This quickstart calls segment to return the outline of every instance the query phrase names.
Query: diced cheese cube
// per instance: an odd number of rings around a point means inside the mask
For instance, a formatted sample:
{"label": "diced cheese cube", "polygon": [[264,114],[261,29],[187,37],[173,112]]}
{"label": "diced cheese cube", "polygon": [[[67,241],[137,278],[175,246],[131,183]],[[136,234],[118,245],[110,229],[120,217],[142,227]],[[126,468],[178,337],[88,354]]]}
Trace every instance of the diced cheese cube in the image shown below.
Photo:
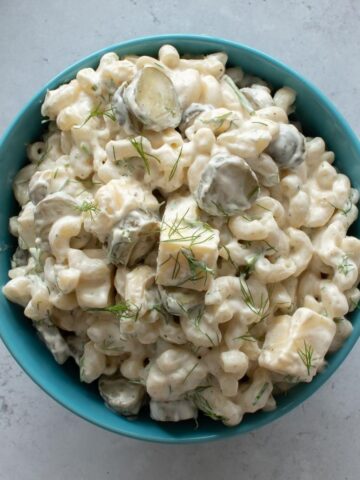
{"label": "diced cheese cube", "polygon": [[336,327],[332,319],[321,315],[307,308],[298,308],[292,317],[285,315],[273,318],[269,325],[269,329],[266,335],[263,350],[259,357],[259,365],[269,370],[285,375],[290,375],[296,377],[300,380],[310,382],[323,362],[326,354],[335,335]]}
{"label": "diced cheese cube", "polygon": [[200,291],[207,289],[214,274],[218,255],[219,232],[206,224],[197,220],[195,216],[196,212],[196,202],[190,197],[182,197],[178,195],[169,201],[165,211],[161,227],[160,242],[157,264],[157,283],[166,286],[178,286]]}

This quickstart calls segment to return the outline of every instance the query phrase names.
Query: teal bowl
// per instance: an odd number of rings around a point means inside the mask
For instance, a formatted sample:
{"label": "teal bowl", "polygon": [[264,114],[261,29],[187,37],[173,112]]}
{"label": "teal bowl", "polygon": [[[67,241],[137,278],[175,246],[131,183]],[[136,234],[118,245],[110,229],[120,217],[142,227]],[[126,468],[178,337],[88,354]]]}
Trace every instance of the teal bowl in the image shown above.
{"label": "teal bowl", "polygon": [[[22,110],[5,133],[0,143],[1,186],[0,191],[1,206],[0,217],[0,282],[3,286],[7,282],[11,255],[16,243],[8,231],[8,218],[18,212],[18,207],[12,193],[12,182],[16,173],[26,162],[26,145],[39,139],[44,127],[41,123],[40,107],[47,91],[71,80],[81,68],[96,67],[102,55],[113,50],[121,56],[127,54],[156,55],[161,45],[169,42],[181,52],[196,55],[224,51],[229,55],[229,65],[239,65],[246,71],[259,76],[275,87],[290,86],[297,92],[297,115],[307,135],[323,137],[329,149],[335,151],[337,168],[349,176],[355,188],[360,188],[360,143],[346,121],[325,96],[314,86],[296,72],[274,59],[258,51],[234,42],[212,37],[179,34],[146,37],[120,43],[94,53],[63,71],[40,90]],[[300,384],[286,395],[277,398],[278,408],[271,412],[260,412],[246,416],[240,425],[230,428],[206,418],[200,418],[198,429],[192,421],[178,424],[153,422],[145,411],[137,420],[129,420],[115,414],[105,406],[95,387],[80,383],[77,366],[70,362],[60,367],[38,338],[29,320],[24,317],[22,309],[8,301],[0,294],[0,334],[5,344],[18,363],[41,388],[62,405],[86,420],[113,432],[138,439],[168,443],[192,443],[224,438],[249,432],[276,420],[299,405],[317,390],[332,375],[352,349],[360,334],[360,313],[358,309],[349,316],[355,329],[339,351],[327,357],[328,364],[324,371],[318,374],[310,384]],[[352,228],[352,234],[360,238],[360,220]]]}

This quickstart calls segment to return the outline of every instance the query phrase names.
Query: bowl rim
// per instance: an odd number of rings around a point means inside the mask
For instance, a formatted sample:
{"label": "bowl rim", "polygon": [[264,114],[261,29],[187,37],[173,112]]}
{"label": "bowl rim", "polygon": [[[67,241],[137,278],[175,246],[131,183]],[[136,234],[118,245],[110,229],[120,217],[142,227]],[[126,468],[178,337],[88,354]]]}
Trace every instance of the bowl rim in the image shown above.
{"label": "bowl rim", "polygon": [[[120,48],[133,47],[159,42],[170,44],[177,41],[206,42],[214,47],[214,51],[218,51],[225,47],[243,50],[250,54],[260,58],[279,68],[311,90],[338,123],[355,149],[360,158],[360,142],[357,136],[343,116],[329,99],[322,93],[320,89],[292,68],[275,58],[257,49],[236,41],[230,40],[215,36],[177,33],[173,34],[166,34],[142,36],[112,44],[89,54],[81,58],[64,69],[52,78],[32,96],[30,100],[20,110],[4,131],[0,139],[0,150],[10,135],[23,115],[34,103],[42,99],[47,90],[55,88],[61,84],[69,82],[63,78],[75,69],[79,70],[89,63],[97,59],[109,52],[116,51]],[[135,439],[160,443],[177,444],[194,443],[224,439],[256,430],[274,421],[279,419],[305,401],[319,389],[333,374],[343,362],[352,349],[360,335],[360,328],[349,337],[346,342],[338,352],[337,356],[321,375],[317,375],[305,390],[301,391],[294,400],[281,408],[268,413],[267,416],[258,418],[255,426],[244,428],[240,431],[235,426],[212,434],[205,434],[194,437],[188,434],[178,438],[142,433],[134,433],[130,430],[125,430],[107,425],[85,413],[79,408],[72,406],[65,396],[51,391],[45,381],[37,377],[26,364],[22,362],[21,355],[12,345],[0,323],[0,337],[11,354],[18,364],[37,385],[54,400],[68,410],[85,420],[95,425],[111,432]]]}

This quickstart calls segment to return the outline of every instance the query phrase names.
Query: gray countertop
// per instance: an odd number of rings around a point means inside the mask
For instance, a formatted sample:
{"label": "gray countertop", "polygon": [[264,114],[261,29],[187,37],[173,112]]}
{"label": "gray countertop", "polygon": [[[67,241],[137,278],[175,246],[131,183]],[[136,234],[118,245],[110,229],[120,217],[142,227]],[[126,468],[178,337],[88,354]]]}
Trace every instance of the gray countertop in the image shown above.
{"label": "gray countertop", "polygon": [[[7,480],[84,480],[120,479],[133,480],[185,479],[206,480],[241,478],[247,480],[358,480],[360,467],[360,445],[358,432],[360,425],[360,377],[358,365],[360,358],[360,345],[356,346],[343,365],[321,390],[297,409],[276,422],[254,433],[220,442],[190,446],[170,446],[145,443],[120,437],[102,430],[71,414],[41,391],[21,370],[4,347],[0,344],[0,480]],[[134,0],[82,1],[0,0],[0,65],[2,70],[0,134],[26,101],[49,79],[68,65],[91,52],[119,41],[149,34],[179,32],[218,35],[248,44],[276,57],[298,70],[316,84],[332,99],[359,134],[358,112],[360,67],[359,0],[276,1],[266,0],[180,1]]]}

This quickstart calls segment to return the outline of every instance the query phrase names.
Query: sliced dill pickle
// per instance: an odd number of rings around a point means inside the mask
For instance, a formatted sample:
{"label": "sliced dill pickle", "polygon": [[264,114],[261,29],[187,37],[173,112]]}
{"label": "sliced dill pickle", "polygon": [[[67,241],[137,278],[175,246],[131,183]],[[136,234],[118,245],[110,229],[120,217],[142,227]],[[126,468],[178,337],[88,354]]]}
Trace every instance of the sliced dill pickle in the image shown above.
{"label": "sliced dill pickle", "polygon": [[175,128],[180,124],[181,118],[181,111],[179,101],[173,84],[169,77],[163,72],[156,68],[148,66],[142,69],[135,77],[126,89],[123,96],[126,106],[139,121],[147,128],[156,131],[161,131],[167,128]]}
{"label": "sliced dill pickle", "polygon": [[179,127],[181,132],[185,132],[186,129],[191,126],[197,117],[202,113],[214,109],[213,105],[207,104],[193,103],[187,108],[186,108],[182,115],[182,119]]}
{"label": "sliced dill pickle", "polygon": [[247,209],[255,202],[259,192],[259,185],[258,180],[255,174],[248,164],[240,157],[221,153],[212,157],[202,173],[199,184],[194,194],[200,208],[211,215],[218,216],[229,216],[238,214]]}
{"label": "sliced dill pickle", "polygon": [[131,212],[117,224],[114,227],[108,239],[108,250],[110,261],[116,265],[133,265],[147,254],[152,249],[159,237],[160,224],[158,219],[154,214],[138,209]]}
{"label": "sliced dill pickle", "polygon": [[119,413],[125,416],[132,416],[137,415],[142,405],[145,392],[144,385],[132,383],[126,379],[118,376],[108,377],[103,375],[99,380],[98,385],[100,394],[109,407]]}
{"label": "sliced dill pickle", "polygon": [[285,169],[294,168],[301,164],[305,158],[305,141],[304,137],[297,129],[294,125],[288,124],[280,124],[278,137],[270,143],[266,150],[266,151],[273,159],[280,169]]}

